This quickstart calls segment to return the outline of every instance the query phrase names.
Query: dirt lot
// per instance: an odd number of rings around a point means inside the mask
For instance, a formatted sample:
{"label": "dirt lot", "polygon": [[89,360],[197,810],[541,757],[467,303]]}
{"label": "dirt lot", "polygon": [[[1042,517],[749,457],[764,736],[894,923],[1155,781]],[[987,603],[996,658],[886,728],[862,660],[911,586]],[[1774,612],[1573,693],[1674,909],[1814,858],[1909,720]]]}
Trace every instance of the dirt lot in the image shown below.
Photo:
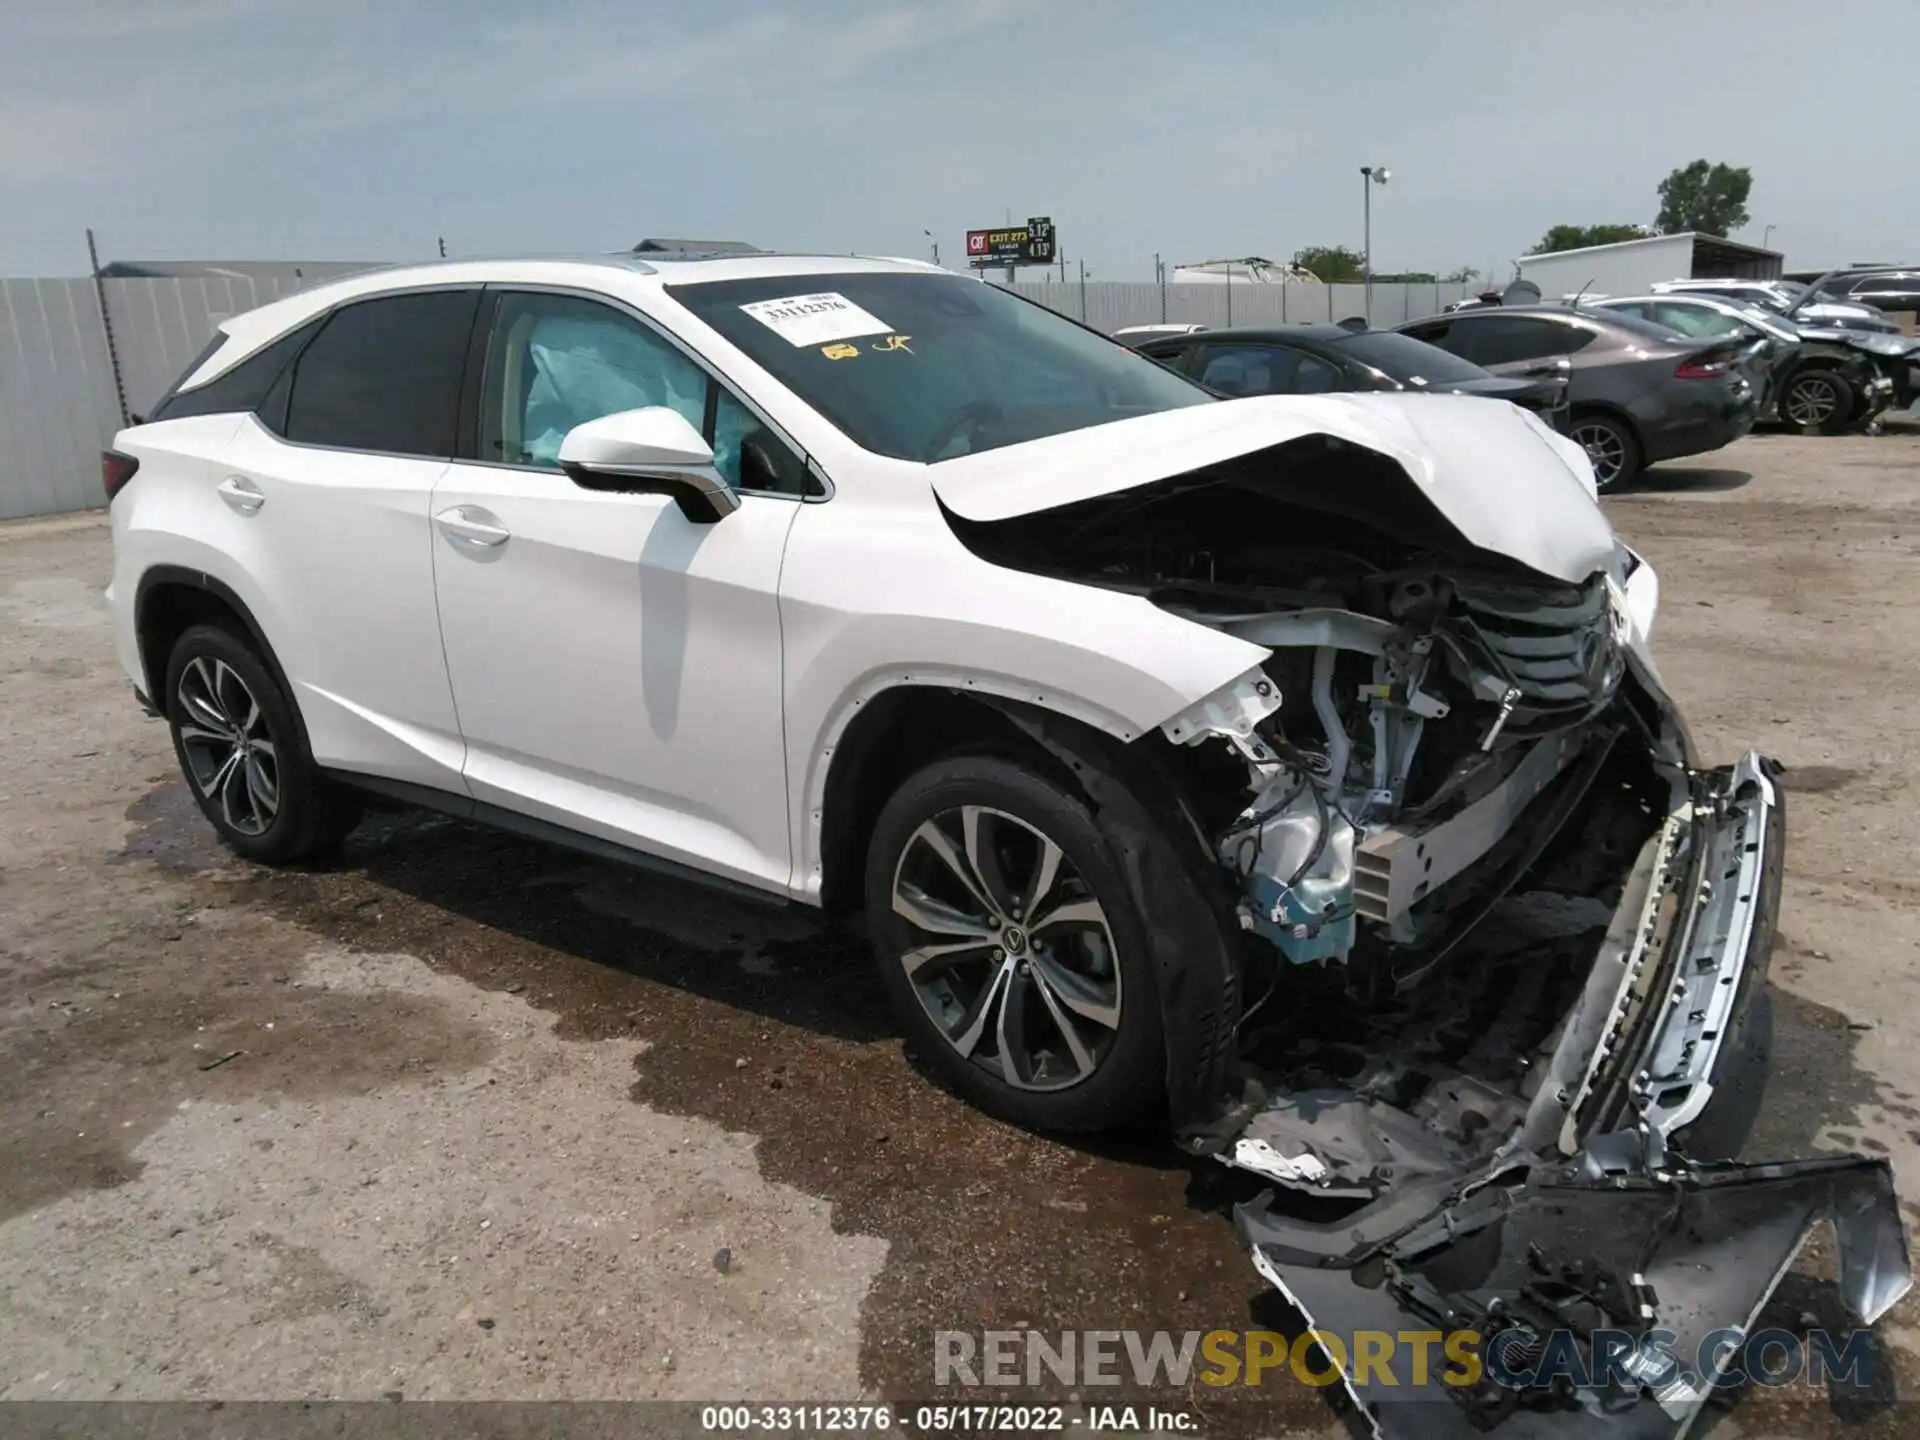
{"label": "dirt lot", "polygon": [[[0,528],[0,1398],[920,1398],[931,1394],[931,1333],[939,1328],[1237,1329],[1278,1319],[1220,1212],[1221,1182],[1143,1138],[1078,1148],[1008,1130],[926,1083],[892,1033],[859,943],[796,914],[764,911],[451,822],[401,815],[364,826],[338,867],[273,874],[227,860],[178,783],[163,727],[140,717],[113,660],[100,592],[110,567],[105,523],[84,518]],[[1777,1062],[1757,1154],[1856,1148],[1892,1156],[1907,1195],[1920,1199],[1920,817],[1915,788],[1920,742],[1920,432],[1870,438],[1753,437],[1700,463],[1664,467],[1609,508],[1664,576],[1661,664],[1712,760],[1757,744],[1790,766],[1791,869],[1775,967]],[[1723,1432],[1901,1433],[1889,1407],[1787,1404],[1743,1401]],[[1322,1397],[1296,1393],[1278,1412],[1243,1404],[1224,1429],[1345,1431]],[[1920,1386],[1920,1311],[1910,1300],[1881,1329],[1902,1389]],[[1826,1304],[1790,1279],[1786,1322]]]}

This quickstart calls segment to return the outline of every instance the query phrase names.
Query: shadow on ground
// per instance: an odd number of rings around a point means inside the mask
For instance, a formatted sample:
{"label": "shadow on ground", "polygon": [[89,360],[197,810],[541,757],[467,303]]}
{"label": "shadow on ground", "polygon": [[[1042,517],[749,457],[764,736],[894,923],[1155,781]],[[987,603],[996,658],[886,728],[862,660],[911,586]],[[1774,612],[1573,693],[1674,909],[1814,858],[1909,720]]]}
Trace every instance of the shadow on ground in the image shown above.
{"label": "shadow on ground", "polygon": [[[863,1311],[862,1378],[896,1401],[934,1397],[934,1333],[986,1329],[1188,1331],[1299,1328],[1299,1320],[1252,1271],[1225,1214],[1258,1183],[1208,1162],[1190,1163],[1152,1130],[1076,1146],[1022,1132],[982,1115],[936,1085],[901,1051],[861,937],[795,912],[773,910],[437,816],[376,815],[331,868],[276,872],[229,865],[177,784],[140,801],[127,853],[167,865],[231,903],[260,909],[326,940],[367,951],[402,951],[487,989],[513,992],[554,1015],[557,1035],[582,1039],[635,1038],[634,1101],[754,1136],[762,1173],[832,1202],[836,1229],[886,1238],[889,1257]],[[1776,990],[1775,1072],[1751,1154],[1770,1158],[1817,1153],[1816,1139],[1860,1105],[1891,1103],[1853,1065],[1845,1018]],[[1216,1434],[1274,1433],[1341,1424],[1327,1394],[1288,1384],[1282,1389],[1186,1392]],[[1828,1289],[1796,1283],[1783,1289],[1764,1318],[1793,1327]],[[1101,1400],[1169,1398],[1121,1387]],[[1885,1402],[1866,1395],[1842,1403],[1876,1413]],[[1782,936],[1782,959],[1795,964],[1794,942]]]}

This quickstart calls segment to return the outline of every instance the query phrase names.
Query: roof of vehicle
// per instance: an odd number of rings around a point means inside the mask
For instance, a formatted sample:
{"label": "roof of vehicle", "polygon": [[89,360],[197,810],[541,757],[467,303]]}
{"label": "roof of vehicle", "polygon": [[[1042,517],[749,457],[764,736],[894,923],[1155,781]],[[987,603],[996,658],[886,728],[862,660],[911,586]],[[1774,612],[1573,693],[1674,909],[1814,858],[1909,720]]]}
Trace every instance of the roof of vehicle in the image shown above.
{"label": "roof of vehicle", "polygon": [[866,256],[770,253],[700,255],[684,252],[654,253],[644,256],[623,252],[592,255],[505,256],[438,261],[388,267],[323,282],[223,322],[220,329],[230,340],[207,355],[181,383],[181,389],[194,388],[218,376],[257,349],[346,300],[406,289],[496,283],[575,285],[643,293],[669,285],[790,275],[796,277],[851,273],[934,273],[966,278],[924,261]]}

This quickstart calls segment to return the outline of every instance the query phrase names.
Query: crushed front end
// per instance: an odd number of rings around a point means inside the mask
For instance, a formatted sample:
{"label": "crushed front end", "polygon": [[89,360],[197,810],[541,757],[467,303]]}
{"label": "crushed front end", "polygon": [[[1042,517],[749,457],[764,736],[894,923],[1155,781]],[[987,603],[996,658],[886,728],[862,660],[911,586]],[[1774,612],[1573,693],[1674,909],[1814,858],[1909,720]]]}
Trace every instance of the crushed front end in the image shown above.
{"label": "crushed front end", "polygon": [[1830,1221],[1837,1237],[1843,1299],[1870,1324],[1911,1285],[1906,1243],[1886,1162],[1862,1157],[1738,1165],[1764,1091],[1772,1019],[1765,981],[1782,881],[1784,815],[1776,768],[1753,753],[1729,768],[1702,767],[1646,644],[1658,596],[1654,572],[1612,537],[1589,495],[1522,448],[1505,457],[1528,485],[1496,490],[1467,450],[1457,471],[1312,437],[1148,486],[990,525],[956,523],[967,542],[996,561],[1116,588],[1265,648],[1263,664],[1160,727],[1194,832],[1219,870],[1244,951],[1235,1086],[1214,1113],[1177,1116],[1187,1149],[1263,1178],[1271,1188],[1236,1214],[1256,1267],[1320,1331],[1470,1333],[1508,1357],[1571,1344],[1581,1363],[1536,1385],[1522,1365],[1462,1383],[1387,1384],[1350,1364],[1344,1380],[1379,1434],[1566,1434],[1618,1425],[1647,1436],[1684,1430],[1720,1376],[1700,1347],[1735,1349],[1815,1226]]}

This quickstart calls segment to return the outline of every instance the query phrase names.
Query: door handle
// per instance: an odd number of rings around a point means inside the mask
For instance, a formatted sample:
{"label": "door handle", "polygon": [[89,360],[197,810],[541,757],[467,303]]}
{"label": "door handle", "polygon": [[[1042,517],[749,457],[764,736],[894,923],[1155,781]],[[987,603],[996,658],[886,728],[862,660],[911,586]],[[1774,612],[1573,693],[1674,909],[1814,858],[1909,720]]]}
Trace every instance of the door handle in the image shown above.
{"label": "door handle", "polygon": [[442,532],[452,539],[481,547],[492,548],[504,544],[510,537],[510,531],[498,523],[497,517],[482,508],[473,506],[457,506],[441,512],[434,517]]}
{"label": "door handle", "polygon": [[266,497],[255,484],[244,477],[235,475],[228,477],[217,486],[217,492],[225,503],[240,515],[249,516],[256,514],[265,504]]}

